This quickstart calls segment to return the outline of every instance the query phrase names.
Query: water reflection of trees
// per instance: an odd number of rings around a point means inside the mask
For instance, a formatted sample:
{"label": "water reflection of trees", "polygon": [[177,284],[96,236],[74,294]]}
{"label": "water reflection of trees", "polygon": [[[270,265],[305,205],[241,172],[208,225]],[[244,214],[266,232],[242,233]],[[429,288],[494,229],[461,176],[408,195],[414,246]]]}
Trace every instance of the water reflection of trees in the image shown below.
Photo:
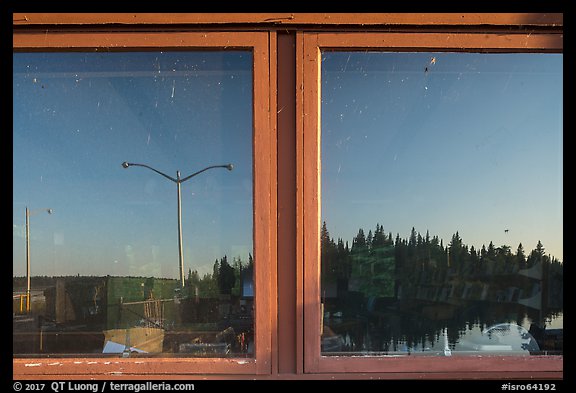
{"label": "water reflection of trees", "polygon": [[321,230],[321,280],[324,311],[325,338],[331,334],[343,336],[341,350],[364,351],[397,351],[402,348],[424,348],[445,338],[440,336],[446,328],[449,342],[452,348],[465,333],[475,329],[483,330],[492,325],[503,322],[510,322],[522,326],[528,321],[541,328],[547,320],[553,318],[563,311],[563,263],[547,254],[540,241],[527,255],[521,243],[514,252],[507,244],[496,248],[492,242],[479,250],[465,245],[457,232],[452,237],[450,243],[445,246],[437,236],[431,237],[428,232],[424,237],[413,228],[408,239],[393,238],[391,233],[386,234],[379,224],[367,234],[360,228],[350,247],[348,242],[331,238],[325,221]]}

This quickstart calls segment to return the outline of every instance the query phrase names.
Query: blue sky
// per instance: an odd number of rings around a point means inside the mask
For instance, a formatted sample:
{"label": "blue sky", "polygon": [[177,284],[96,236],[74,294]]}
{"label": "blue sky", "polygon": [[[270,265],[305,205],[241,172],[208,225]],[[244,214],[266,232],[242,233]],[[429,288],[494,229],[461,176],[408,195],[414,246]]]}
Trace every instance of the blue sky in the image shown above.
{"label": "blue sky", "polygon": [[[252,60],[250,52],[42,53],[14,53],[13,206],[13,275],[25,275],[25,207],[32,209],[31,224],[32,275],[136,275],[178,278],[176,185],[146,168],[121,168],[122,161],[147,164],[175,178],[178,169],[183,177],[211,165],[234,163],[234,170],[212,169],[182,184],[182,213],[185,267],[210,273],[215,259],[223,257],[247,259],[252,250]],[[322,215],[332,236],[350,242],[359,229],[373,230],[378,222],[386,231],[408,239],[412,226],[423,235],[428,231],[447,242],[457,230],[467,245],[508,244],[514,251],[520,242],[528,252],[541,240],[548,254],[563,260],[563,148],[562,55],[543,54],[397,53],[322,53]],[[42,212],[41,208],[53,208],[52,216]]]}
{"label": "blue sky", "polygon": [[550,54],[407,53],[328,52],[322,54],[322,220],[326,220],[331,236],[351,243],[359,228],[374,231],[377,223],[383,225],[385,232],[408,239],[412,226],[423,235],[439,236],[446,245],[457,230],[465,244],[479,249],[492,241],[496,247],[506,244],[515,252],[520,242],[528,253],[541,241],[547,253],[563,261],[563,146],[562,55]]}
{"label": "blue sky", "polygon": [[[178,278],[177,217],[177,185],[144,167],[121,168],[124,161],[146,164],[175,178],[178,169],[184,177],[208,166],[232,163],[235,170],[212,169],[182,183],[182,213],[185,271],[197,269],[202,273],[211,272],[214,261],[222,257],[247,259],[252,250],[252,65],[251,52],[59,53],[14,54],[13,231],[13,275],[25,274],[25,205],[35,212],[30,219],[32,274],[150,275]],[[36,210],[46,207],[55,210],[51,216]]]}

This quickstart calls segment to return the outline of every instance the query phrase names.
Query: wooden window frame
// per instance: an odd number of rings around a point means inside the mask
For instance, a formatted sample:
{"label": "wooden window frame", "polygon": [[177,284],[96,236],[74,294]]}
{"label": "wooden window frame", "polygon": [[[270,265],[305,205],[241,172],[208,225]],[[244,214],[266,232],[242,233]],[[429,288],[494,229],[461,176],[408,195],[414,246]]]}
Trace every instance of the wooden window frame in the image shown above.
{"label": "wooden window frame", "polygon": [[302,251],[304,324],[304,373],[367,373],[379,378],[466,378],[472,375],[476,378],[493,378],[501,376],[523,378],[561,378],[563,374],[563,356],[493,356],[481,355],[443,357],[437,356],[376,357],[354,356],[321,356],[320,258],[321,192],[320,111],[321,107],[321,52],[325,50],[352,51],[436,51],[492,53],[496,52],[525,53],[532,52],[563,53],[563,34],[538,33],[534,34],[518,33],[473,33],[460,31],[456,32],[393,32],[389,33],[373,32],[302,32],[297,37],[297,70],[301,91],[298,98],[300,120],[297,124],[297,170],[299,181],[297,209],[301,222],[298,240]]}
{"label": "wooden window frame", "polygon": [[272,335],[275,311],[273,299],[276,265],[276,169],[276,143],[273,132],[275,121],[270,115],[271,96],[270,41],[269,32],[197,32],[167,31],[163,32],[113,31],[68,31],[64,30],[38,31],[13,31],[13,52],[120,51],[157,50],[250,50],[253,54],[253,222],[255,302],[254,330],[255,348],[254,358],[196,358],[170,357],[138,358],[83,357],[13,358],[13,379],[23,379],[85,377],[107,377],[118,376],[129,377],[164,378],[168,375],[187,377],[199,374],[253,375],[272,374]]}
{"label": "wooden window frame", "polygon": [[[520,359],[520,366],[510,368],[511,357],[468,361],[462,366],[446,363],[442,371],[426,371],[438,358],[423,363],[416,369],[406,362],[371,370],[351,359],[336,364],[324,362],[319,353],[310,352],[312,346],[309,340],[314,334],[315,281],[319,275],[316,251],[318,237],[312,233],[318,214],[318,194],[310,193],[319,177],[319,162],[313,154],[319,147],[314,128],[320,104],[309,78],[319,82],[317,58],[313,55],[317,48],[334,45],[340,48],[381,47],[374,32],[428,33],[433,32],[451,35],[450,41],[460,36],[461,49],[452,41],[454,50],[510,51],[515,49],[558,53],[562,49],[563,13],[51,13],[13,12],[13,45],[15,51],[62,51],[98,48],[103,51],[130,48],[203,48],[215,46],[253,48],[258,75],[268,74],[268,82],[254,78],[267,86],[255,86],[255,105],[259,102],[257,121],[263,128],[255,141],[261,154],[254,154],[262,164],[255,175],[255,196],[262,196],[257,205],[266,211],[255,224],[255,238],[261,238],[262,252],[269,256],[269,265],[257,276],[256,284],[266,299],[257,313],[258,340],[263,339],[265,347],[257,348],[256,358],[251,363],[236,364],[238,359],[178,359],[154,358],[142,359],[98,358],[13,359],[13,379],[109,379],[113,378],[180,379],[433,379],[562,378],[562,359],[528,357]],[[321,35],[320,42],[308,35],[304,49],[304,35],[322,31],[353,39],[347,44],[325,42],[327,35]],[[492,370],[497,362],[507,365],[494,372],[485,372],[485,365]],[[475,34],[477,42],[462,40],[463,34]],[[114,32],[132,34],[120,42]],[[263,35],[253,42],[254,32]],[[394,47],[399,41],[388,43],[387,48]],[[414,49],[414,43],[408,42],[406,48]],[[489,36],[488,44],[483,44],[485,36]],[[260,349],[269,352],[260,356]],[[260,313],[266,307],[268,314]]]}

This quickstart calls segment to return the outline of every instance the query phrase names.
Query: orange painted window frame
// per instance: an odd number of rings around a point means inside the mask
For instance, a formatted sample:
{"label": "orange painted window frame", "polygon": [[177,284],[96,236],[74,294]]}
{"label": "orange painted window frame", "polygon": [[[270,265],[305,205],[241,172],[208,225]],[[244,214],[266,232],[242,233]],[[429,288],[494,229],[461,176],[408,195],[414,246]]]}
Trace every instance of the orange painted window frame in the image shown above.
{"label": "orange painted window frame", "polygon": [[475,378],[493,378],[498,375],[512,376],[522,378],[561,378],[563,374],[563,356],[509,356],[405,357],[321,356],[320,251],[321,201],[321,156],[320,151],[321,53],[323,49],[350,51],[426,51],[491,52],[534,52],[563,53],[563,34],[536,34],[520,33],[514,34],[453,32],[455,33],[407,32],[382,33],[378,32],[332,32],[322,33],[304,32],[297,36],[297,46],[300,51],[297,59],[298,85],[303,87],[299,96],[301,121],[297,123],[297,145],[299,189],[297,210],[301,221],[299,241],[302,252],[304,324],[304,369],[306,373],[369,373],[378,378],[415,378],[420,377],[451,378],[466,377],[473,374]]}
{"label": "orange painted window frame", "polygon": [[270,115],[270,89],[269,32],[186,32],[168,31],[164,32],[56,31],[15,31],[13,35],[13,48],[15,52],[45,51],[59,52],[89,50],[116,51],[161,50],[230,50],[239,49],[253,51],[253,185],[254,189],[253,212],[253,232],[255,267],[254,275],[255,287],[255,352],[253,358],[176,358],[164,357],[129,359],[104,357],[22,358],[13,358],[13,379],[63,378],[75,376],[104,378],[114,376],[145,376],[149,378],[164,378],[168,375],[185,377],[197,374],[247,374],[251,375],[270,374],[272,370],[272,354],[273,296],[276,266],[276,244],[275,239],[276,217],[276,170],[275,139],[270,131],[272,122]]}
{"label": "orange painted window frame", "polygon": [[[256,313],[256,351],[254,359],[149,358],[142,362],[131,359],[87,358],[13,359],[13,379],[139,378],[154,379],[406,379],[414,378],[441,379],[563,378],[562,357],[502,357],[487,359],[471,358],[461,365],[450,361],[436,366],[437,357],[418,363],[385,359],[327,359],[320,356],[317,318],[319,275],[317,223],[319,203],[319,183],[319,129],[319,69],[318,58],[319,48],[398,50],[428,50],[447,47],[429,33],[442,31],[442,40],[449,36],[455,51],[506,51],[562,52],[563,13],[186,13],[20,13],[13,13],[13,46],[15,51],[127,50],[240,48],[254,50],[254,236],[256,257],[266,262],[256,270],[256,291],[258,306]],[[426,40],[417,41],[422,47],[416,48],[406,32],[419,39],[428,35]],[[287,82],[294,70],[295,86]],[[276,100],[283,100],[279,110]]]}

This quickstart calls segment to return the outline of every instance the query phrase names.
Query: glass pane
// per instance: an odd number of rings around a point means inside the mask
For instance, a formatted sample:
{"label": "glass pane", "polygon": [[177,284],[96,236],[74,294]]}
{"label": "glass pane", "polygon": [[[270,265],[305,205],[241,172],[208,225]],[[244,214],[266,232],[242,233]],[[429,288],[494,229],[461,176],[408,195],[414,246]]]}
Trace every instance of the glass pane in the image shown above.
{"label": "glass pane", "polygon": [[562,354],[563,346],[563,67],[561,54],[402,53],[325,51],[322,55],[321,158],[322,162],[321,249],[322,354],[378,355],[551,354]]}
{"label": "glass pane", "polygon": [[178,356],[201,357],[253,356],[253,174],[252,154],[253,128],[253,61],[251,51],[200,51],[196,52],[20,53],[13,54],[13,349],[15,355],[96,354],[103,356],[149,356],[155,353]]}

